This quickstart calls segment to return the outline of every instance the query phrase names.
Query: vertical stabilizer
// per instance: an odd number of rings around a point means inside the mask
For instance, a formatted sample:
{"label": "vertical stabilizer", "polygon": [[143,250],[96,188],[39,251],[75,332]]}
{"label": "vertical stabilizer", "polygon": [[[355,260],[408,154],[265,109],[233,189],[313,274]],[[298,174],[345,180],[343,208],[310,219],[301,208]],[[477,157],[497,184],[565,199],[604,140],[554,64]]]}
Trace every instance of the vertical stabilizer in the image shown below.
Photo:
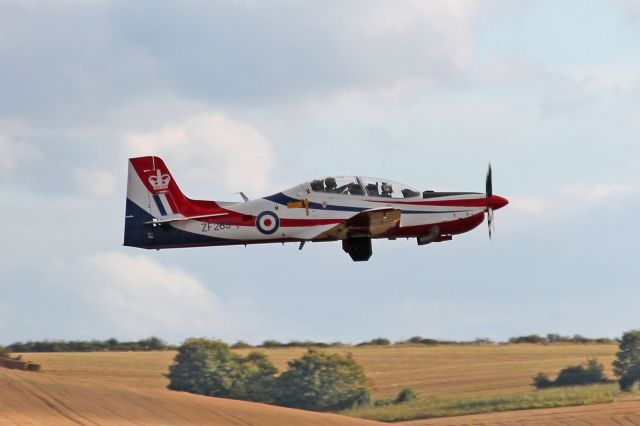
{"label": "vertical stabilizer", "polygon": [[154,219],[164,220],[197,214],[204,210],[218,207],[215,202],[194,201],[186,197],[182,192],[162,159],[154,156],[129,158],[124,245],[148,248],[154,247],[158,244],[154,227],[149,225]]}

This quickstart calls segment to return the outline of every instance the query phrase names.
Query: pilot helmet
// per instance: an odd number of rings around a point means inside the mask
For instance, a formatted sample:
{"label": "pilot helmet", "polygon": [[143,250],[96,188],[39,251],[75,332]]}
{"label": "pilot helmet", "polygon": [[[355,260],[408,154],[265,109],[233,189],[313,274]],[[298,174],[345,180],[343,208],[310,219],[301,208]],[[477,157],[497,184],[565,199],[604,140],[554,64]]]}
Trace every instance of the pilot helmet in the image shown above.
{"label": "pilot helmet", "polygon": [[327,189],[334,189],[337,187],[337,183],[334,177],[328,177],[326,178],[325,179],[325,185]]}
{"label": "pilot helmet", "polygon": [[393,191],[392,185],[391,184],[387,182],[383,182],[382,185],[382,190],[384,193],[391,194]]}

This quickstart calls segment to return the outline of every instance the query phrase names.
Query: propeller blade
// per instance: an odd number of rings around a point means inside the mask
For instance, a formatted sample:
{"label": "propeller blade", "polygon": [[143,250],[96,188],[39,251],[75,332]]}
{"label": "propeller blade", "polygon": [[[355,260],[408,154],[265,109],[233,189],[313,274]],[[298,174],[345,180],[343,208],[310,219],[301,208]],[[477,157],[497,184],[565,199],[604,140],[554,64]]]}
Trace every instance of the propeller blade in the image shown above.
{"label": "propeller blade", "polygon": [[488,220],[488,226],[489,236],[490,240],[492,238],[492,234],[495,229],[495,224],[493,214],[493,210],[490,206],[488,209],[488,216],[487,214]]}
{"label": "propeller blade", "polygon": [[489,166],[486,179],[486,197],[491,197],[493,192],[492,189],[492,172],[491,165],[489,162]]}

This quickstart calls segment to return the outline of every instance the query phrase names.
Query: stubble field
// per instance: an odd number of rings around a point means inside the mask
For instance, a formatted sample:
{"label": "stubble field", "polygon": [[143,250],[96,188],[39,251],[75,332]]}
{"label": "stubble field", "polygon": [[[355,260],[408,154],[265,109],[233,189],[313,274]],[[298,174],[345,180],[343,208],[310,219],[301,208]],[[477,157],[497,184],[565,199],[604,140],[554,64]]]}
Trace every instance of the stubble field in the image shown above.
{"label": "stubble field", "polygon": [[[23,358],[43,364],[43,373],[26,373],[0,369],[0,424],[119,424],[128,422],[142,424],[247,424],[251,425],[286,424],[366,424],[363,420],[341,416],[328,416],[255,404],[185,394],[166,390],[167,380],[164,376],[174,356],[173,352],[54,353],[24,354]],[[350,352],[364,368],[376,398],[393,398],[401,388],[409,387],[421,394],[419,402],[412,418],[426,417],[423,406],[429,402],[503,400],[518,395],[537,393],[530,386],[532,376],[541,371],[554,374],[567,365],[581,363],[594,356],[605,365],[607,374],[611,375],[611,363],[618,348],[614,345],[576,344],[532,345],[443,346],[407,346],[330,348],[329,351]],[[494,424],[495,416],[502,416],[500,423],[509,423],[510,416],[518,423],[545,412],[545,424],[564,424],[563,416],[570,410],[578,416],[597,417],[593,409],[606,419],[613,419],[623,406],[628,420],[640,415],[640,404],[635,395],[619,397],[613,385],[604,385],[594,393],[614,395],[605,400],[617,399],[616,403],[590,406],[491,414],[419,421],[419,425],[438,424]],[[279,369],[283,370],[289,360],[300,356],[306,350],[298,348],[257,349],[266,352]],[[46,415],[51,416],[48,422],[37,421]],[[472,423],[460,423],[465,419],[475,419]]]}

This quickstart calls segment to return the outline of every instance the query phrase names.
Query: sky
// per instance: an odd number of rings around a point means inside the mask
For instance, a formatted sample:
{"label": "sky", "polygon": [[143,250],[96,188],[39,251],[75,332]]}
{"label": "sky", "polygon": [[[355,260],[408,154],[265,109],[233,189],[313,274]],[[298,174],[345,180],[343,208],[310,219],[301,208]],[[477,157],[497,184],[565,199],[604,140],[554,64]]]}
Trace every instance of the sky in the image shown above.
{"label": "sky", "polygon": [[[118,0],[0,0],[0,207],[3,229],[0,235],[0,344],[39,339],[137,339],[155,335],[175,344],[193,335],[259,343],[266,339],[358,342],[381,336],[396,340],[417,336],[462,340],[485,338],[497,340],[533,333],[616,337],[640,325],[637,313],[640,192],[640,0],[539,0],[433,1],[407,0],[275,0],[126,2]],[[423,189],[483,192],[488,161],[492,162],[494,192],[510,199],[510,204],[496,213],[496,231],[491,241],[484,225],[451,241],[418,247],[415,240],[374,241],[371,261],[354,264],[337,243],[307,244],[301,252],[295,244],[147,251],[122,246],[128,157],[142,155],[161,155],[184,192],[192,198],[239,201],[239,190],[256,199],[316,177],[335,174],[381,176]]]}

